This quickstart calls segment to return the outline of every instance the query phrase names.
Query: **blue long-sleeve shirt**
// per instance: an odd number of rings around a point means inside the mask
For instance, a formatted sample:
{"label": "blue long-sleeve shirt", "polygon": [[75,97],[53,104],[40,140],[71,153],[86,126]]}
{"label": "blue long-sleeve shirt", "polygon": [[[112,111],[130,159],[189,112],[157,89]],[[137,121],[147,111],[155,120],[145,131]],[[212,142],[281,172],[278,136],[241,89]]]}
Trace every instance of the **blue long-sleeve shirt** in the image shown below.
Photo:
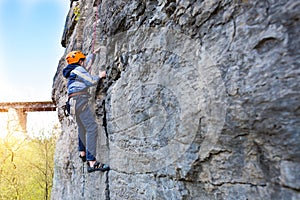
{"label": "blue long-sleeve shirt", "polygon": [[100,78],[98,76],[94,76],[89,73],[85,68],[77,64],[68,64],[63,70],[63,76],[68,79],[68,85],[67,83],[68,91],[68,95],[73,94],[71,93],[86,91],[89,87],[94,85],[98,82]]}

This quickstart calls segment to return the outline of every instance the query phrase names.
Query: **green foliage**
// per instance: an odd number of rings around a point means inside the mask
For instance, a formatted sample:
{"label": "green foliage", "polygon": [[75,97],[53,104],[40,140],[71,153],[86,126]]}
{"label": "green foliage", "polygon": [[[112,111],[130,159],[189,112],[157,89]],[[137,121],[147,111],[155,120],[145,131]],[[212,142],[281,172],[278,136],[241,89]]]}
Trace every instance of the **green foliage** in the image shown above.
{"label": "green foliage", "polygon": [[54,155],[56,139],[58,134],[58,129],[53,128],[52,134],[41,132],[40,136],[34,138],[15,136],[11,134],[0,140],[0,199],[24,199],[29,200],[50,199],[52,184],[54,160],[53,157]]}

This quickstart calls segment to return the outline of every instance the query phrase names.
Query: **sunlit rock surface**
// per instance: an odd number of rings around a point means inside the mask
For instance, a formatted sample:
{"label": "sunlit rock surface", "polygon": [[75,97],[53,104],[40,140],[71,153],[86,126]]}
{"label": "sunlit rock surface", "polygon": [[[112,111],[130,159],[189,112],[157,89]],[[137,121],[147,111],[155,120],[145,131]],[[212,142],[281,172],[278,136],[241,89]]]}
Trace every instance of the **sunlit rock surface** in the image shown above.
{"label": "sunlit rock surface", "polygon": [[109,163],[112,169],[107,173],[97,173],[87,174],[86,169],[78,157],[77,146],[77,133],[75,123],[64,115],[61,108],[66,100],[66,82],[63,78],[61,72],[65,64],[64,54],[59,62],[53,85],[53,99],[59,108],[58,112],[63,131],[58,141],[55,158],[55,169],[52,199],[137,199],[292,199],[300,199],[300,157],[299,76],[300,70],[299,35],[300,29],[299,22],[300,2],[289,0],[276,1],[218,0],[190,1],[185,0],[169,1],[124,1],[79,0],[80,16],[78,22],[72,19],[75,2],[71,6],[61,44],[67,47],[65,53],[78,49],[89,55],[98,48],[92,67],[92,74],[97,75],[100,70],[107,70],[107,79],[91,90],[91,99],[99,125],[97,160]]}

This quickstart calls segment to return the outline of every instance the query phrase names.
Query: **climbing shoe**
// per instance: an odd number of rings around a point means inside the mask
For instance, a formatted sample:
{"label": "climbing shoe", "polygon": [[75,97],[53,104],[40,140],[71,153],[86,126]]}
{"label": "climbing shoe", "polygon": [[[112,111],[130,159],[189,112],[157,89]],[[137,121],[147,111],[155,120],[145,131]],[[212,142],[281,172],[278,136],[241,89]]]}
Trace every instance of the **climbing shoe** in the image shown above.
{"label": "climbing shoe", "polygon": [[110,168],[108,165],[100,163],[101,162],[96,161],[93,166],[90,166],[89,162],[87,162],[87,169],[88,173],[90,173],[96,171],[100,171],[105,172],[103,171],[108,171]]}
{"label": "climbing shoe", "polygon": [[86,156],[83,156],[79,155],[79,158],[83,159],[82,160],[82,162],[86,162]]}

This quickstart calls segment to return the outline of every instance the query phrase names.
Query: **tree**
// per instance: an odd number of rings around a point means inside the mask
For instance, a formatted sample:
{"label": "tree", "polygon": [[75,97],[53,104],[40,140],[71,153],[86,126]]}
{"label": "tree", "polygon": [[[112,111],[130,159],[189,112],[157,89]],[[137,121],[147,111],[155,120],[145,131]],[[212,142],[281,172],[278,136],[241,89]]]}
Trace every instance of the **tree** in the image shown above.
{"label": "tree", "polygon": [[56,125],[51,131],[53,132],[40,131],[39,136],[31,137],[16,137],[11,134],[7,135],[6,138],[0,139],[0,152],[1,156],[0,161],[0,199],[43,199],[48,200],[50,197],[52,187],[53,169],[54,163],[53,159],[57,135],[60,131]]}

